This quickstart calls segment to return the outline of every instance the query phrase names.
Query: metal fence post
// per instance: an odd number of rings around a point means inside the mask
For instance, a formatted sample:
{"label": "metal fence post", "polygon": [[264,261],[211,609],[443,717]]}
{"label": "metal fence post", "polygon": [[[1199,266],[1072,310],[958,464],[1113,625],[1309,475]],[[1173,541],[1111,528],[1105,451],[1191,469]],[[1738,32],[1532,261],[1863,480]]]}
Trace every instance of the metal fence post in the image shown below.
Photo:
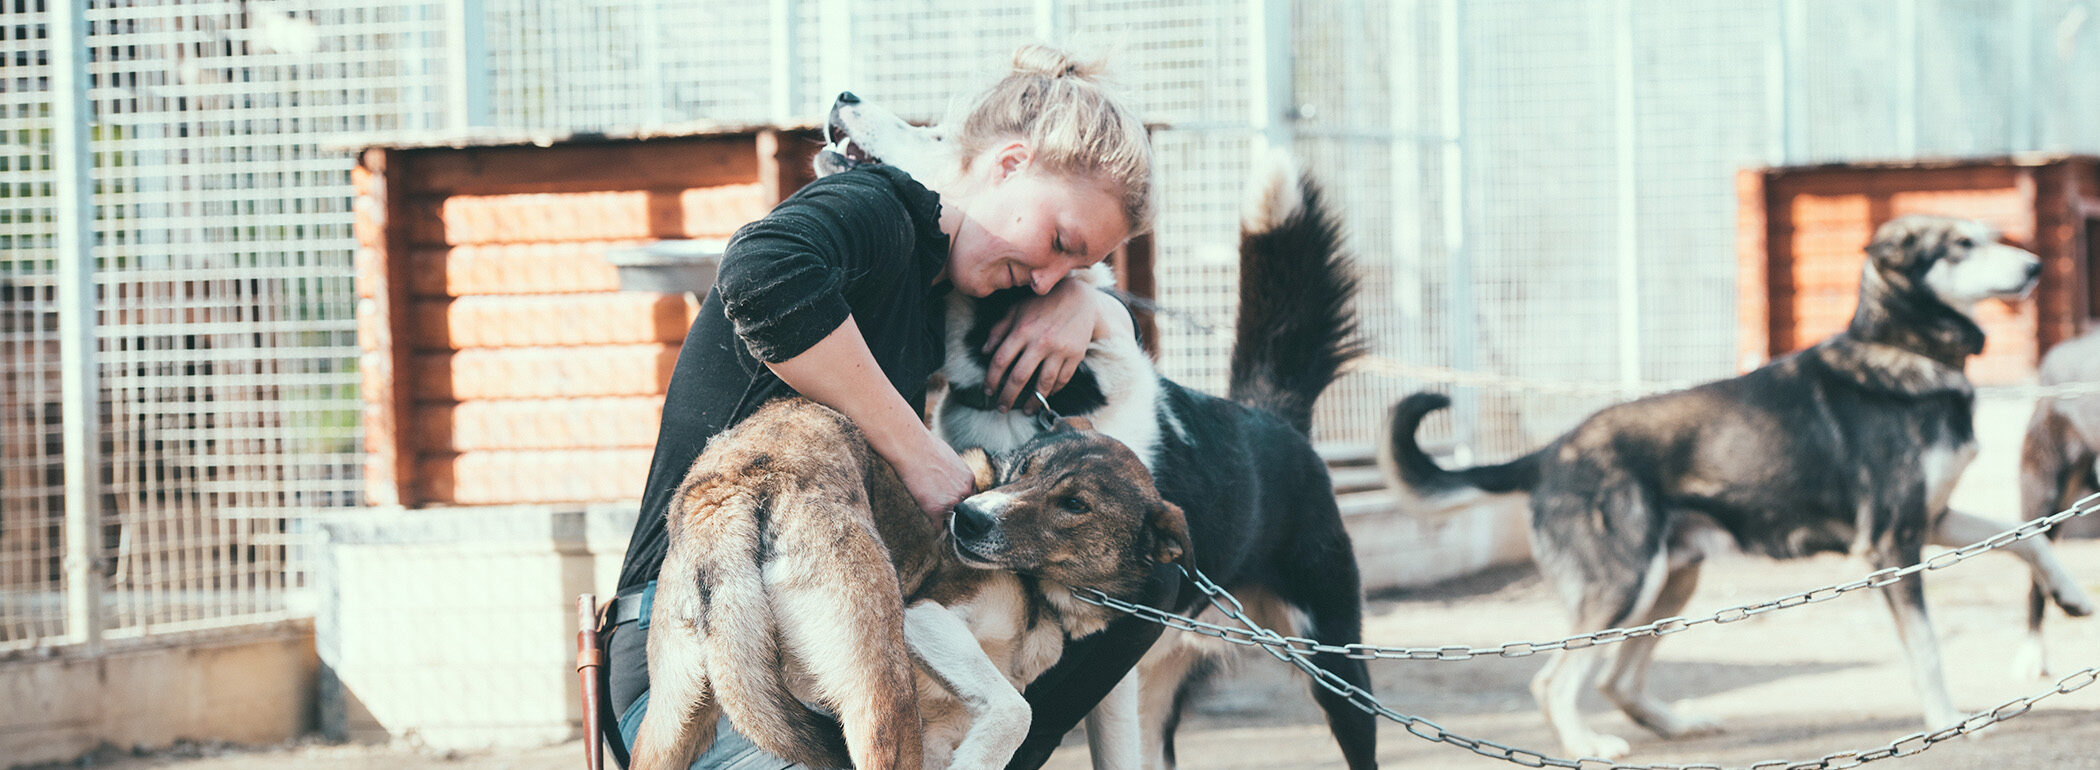
{"label": "metal fence post", "polygon": [[1618,356],[1619,379],[1632,393],[1642,381],[1641,319],[1642,305],[1640,288],[1639,243],[1638,135],[1636,121],[1634,16],[1631,0],[1617,0],[1614,42],[1616,148],[1616,265]]}
{"label": "metal fence post", "polygon": [[[1451,366],[1462,371],[1478,370],[1474,281],[1467,236],[1469,231],[1466,176],[1465,65],[1463,0],[1443,0],[1440,23],[1440,54],[1442,58],[1440,121],[1444,138],[1442,158],[1443,235],[1447,254],[1450,295]],[[1478,441],[1480,394],[1477,388],[1457,387],[1453,389],[1453,434],[1462,450],[1469,452]]]}
{"label": "metal fence post", "polygon": [[769,0],[769,116],[775,124],[791,123],[800,103],[801,59],[797,44],[797,0]]}
{"label": "metal fence post", "polygon": [[446,12],[453,17],[447,27],[447,57],[448,77],[453,93],[447,118],[449,130],[458,131],[491,124],[491,94],[486,39],[486,17],[482,0],[453,0],[446,5]]}
{"label": "metal fence post", "polygon": [[50,83],[57,261],[57,294],[59,310],[66,552],[67,622],[68,639],[91,655],[99,652],[103,634],[102,589],[99,379],[96,333],[97,300],[90,122],[93,114],[88,100],[87,31],[84,3],[55,3],[50,14],[50,38],[54,51]]}
{"label": "metal fence post", "polygon": [[1287,0],[1253,0],[1250,4],[1250,39],[1257,48],[1252,80],[1251,117],[1262,138],[1255,148],[1258,154],[1271,149],[1293,150],[1293,120],[1297,113],[1292,75],[1293,71],[1292,45],[1293,37],[1291,3]]}

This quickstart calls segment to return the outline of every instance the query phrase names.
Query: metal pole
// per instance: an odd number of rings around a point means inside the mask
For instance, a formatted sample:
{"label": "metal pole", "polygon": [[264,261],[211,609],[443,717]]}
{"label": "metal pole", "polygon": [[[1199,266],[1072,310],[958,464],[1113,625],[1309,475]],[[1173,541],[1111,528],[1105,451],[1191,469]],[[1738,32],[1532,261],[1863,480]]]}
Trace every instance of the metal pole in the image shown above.
{"label": "metal pole", "polygon": [[1903,158],[1916,158],[1919,152],[1918,135],[1920,121],[1918,97],[1919,47],[1919,9],[1917,0],[1903,0],[1897,6],[1897,27],[1902,49],[1896,59],[1894,70],[1897,118],[1895,144],[1899,156]]}
{"label": "metal pole", "polygon": [[1058,41],[1061,28],[1060,19],[1062,8],[1062,0],[1036,0],[1034,7],[1034,36],[1041,41],[1052,43]]}
{"label": "metal pole", "polygon": [[101,564],[99,377],[97,354],[92,166],[85,2],[52,3],[49,32],[53,47],[50,83],[57,257],[59,268],[56,276],[62,375],[61,379],[66,552],[67,624],[69,641],[93,654],[99,651],[103,630]]}
{"label": "metal pole", "polygon": [[1800,37],[1805,35],[1805,28],[1801,26],[1801,18],[1805,11],[1801,6],[1802,0],[1784,0],[1773,5],[1772,34],[1767,44],[1766,65],[1766,101],[1768,140],[1766,151],[1767,165],[1782,166],[1791,162],[1796,155],[1795,144],[1797,133],[1794,123],[1796,90],[1800,87],[1799,64]]}
{"label": "metal pole", "polygon": [[448,129],[457,132],[476,126],[490,125],[491,103],[486,51],[485,17],[482,0],[453,0],[445,6],[451,18],[448,26],[447,65],[450,83],[453,93],[448,116]]}
{"label": "metal pole", "polygon": [[2038,129],[2040,123],[2036,59],[2042,49],[2037,38],[2037,10],[2035,0],[2018,0],[2010,22],[2018,26],[2014,31],[2014,38],[2023,41],[2016,49],[2014,92],[2019,105],[2011,119],[2011,135],[2008,150],[2013,153],[2041,151],[2041,140]]}
{"label": "metal pole", "polygon": [[1254,0],[1250,5],[1250,38],[1257,49],[1256,68],[1252,78],[1252,119],[1262,138],[1255,149],[1258,156],[1270,149],[1292,150],[1292,123],[1295,111],[1292,77],[1292,14],[1289,0]]}
{"label": "metal pole", "polygon": [[792,122],[799,97],[801,71],[796,43],[797,11],[797,0],[770,0],[770,117],[775,124],[782,125]]}
{"label": "metal pole", "polygon": [[854,69],[853,32],[856,26],[853,22],[854,3],[849,0],[819,0],[821,26],[820,78],[824,96],[828,98],[851,87],[855,78]]}
{"label": "metal pole", "polygon": [[[1469,208],[1466,203],[1465,130],[1463,22],[1461,0],[1442,0],[1440,36],[1442,71],[1440,116],[1442,132],[1443,230],[1450,279],[1452,367],[1466,372],[1478,369],[1476,352],[1477,336],[1472,265],[1467,241]],[[1476,388],[1455,388],[1453,412],[1454,435],[1462,448],[1468,449],[1478,441],[1480,394]]]}
{"label": "metal pole", "polygon": [[1640,343],[1640,321],[1641,305],[1639,263],[1637,152],[1637,133],[1635,124],[1633,14],[1630,0],[1618,0],[1615,37],[1616,103],[1617,238],[1618,354],[1620,381],[1631,391],[1639,387],[1642,374],[1642,359]]}

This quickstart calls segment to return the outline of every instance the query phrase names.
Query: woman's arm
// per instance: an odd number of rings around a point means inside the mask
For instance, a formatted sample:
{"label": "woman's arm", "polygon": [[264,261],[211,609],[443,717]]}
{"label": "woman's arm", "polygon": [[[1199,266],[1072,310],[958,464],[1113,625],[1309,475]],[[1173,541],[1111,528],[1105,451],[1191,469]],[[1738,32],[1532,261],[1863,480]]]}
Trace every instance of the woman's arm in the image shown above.
{"label": "woman's arm", "polygon": [[866,436],[871,446],[895,469],[922,510],[939,522],[960,501],[973,491],[973,475],[951,448],[930,433],[918,414],[887,380],[850,314],[842,324],[800,354],[767,366],[785,383],[804,396],[844,413]]}
{"label": "woman's arm", "polygon": [[[1033,375],[1038,390],[1045,395],[1055,394],[1072,377],[1092,341],[1118,335],[1135,336],[1135,329],[1128,311],[1113,296],[1085,282],[1066,277],[1043,296],[1024,299],[990,330],[984,352],[993,352],[986,379],[986,395],[997,395],[996,403],[1008,409],[1021,399],[1023,388]],[[1032,401],[1020,401],[1025,408],[1032,407]]]}

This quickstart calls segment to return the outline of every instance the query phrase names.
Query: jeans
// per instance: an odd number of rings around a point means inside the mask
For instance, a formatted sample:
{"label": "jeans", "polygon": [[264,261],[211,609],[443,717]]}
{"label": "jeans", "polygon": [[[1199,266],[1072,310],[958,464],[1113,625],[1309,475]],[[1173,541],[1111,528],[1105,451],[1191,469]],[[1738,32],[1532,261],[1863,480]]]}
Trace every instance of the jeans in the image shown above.
{"label": "jeans", "polygon": [[[643,677],[641,691],[618,717],[617,725],[622,743],[631,750],[648,705],[649,693],[646,687],[646,635],[655,583],[651,581],[643,601],[640,620],[635,625],[616,628],[609,649],[614,675],[620,686],[614,690],[625,690],[633,686],[632,677]],[[814,770],[805,766],[770,755],[736,730],[725,715],[717,721],[715,741],[690,765],[689,770]]]}
{"label": "jeans", "polygon": [[[736,730],[724,715],[717,723],[715,741],[690,766],[690,770],[811,770],[805,766],[790,762],[768,754]],[[631,748],[649,701],[649,694],[645,691],[617,720],[622,741]]]}

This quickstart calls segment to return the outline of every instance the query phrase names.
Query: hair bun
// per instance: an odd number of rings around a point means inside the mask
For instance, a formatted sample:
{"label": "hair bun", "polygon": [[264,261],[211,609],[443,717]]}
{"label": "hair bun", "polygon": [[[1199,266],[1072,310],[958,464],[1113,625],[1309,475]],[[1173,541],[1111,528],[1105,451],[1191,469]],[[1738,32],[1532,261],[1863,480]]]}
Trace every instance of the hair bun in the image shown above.
{"label": "hair bun", "polygon": [[1063,51],[1043,44],[1030,44],[1022,47],[1016,51],[1013,62],[1013,72],[1020,74],[1034,74],[1054,78],[1071,77],[1088,80],[1096,79],[1101,73],[1101,63],[1092,61],[1080,61]]}

